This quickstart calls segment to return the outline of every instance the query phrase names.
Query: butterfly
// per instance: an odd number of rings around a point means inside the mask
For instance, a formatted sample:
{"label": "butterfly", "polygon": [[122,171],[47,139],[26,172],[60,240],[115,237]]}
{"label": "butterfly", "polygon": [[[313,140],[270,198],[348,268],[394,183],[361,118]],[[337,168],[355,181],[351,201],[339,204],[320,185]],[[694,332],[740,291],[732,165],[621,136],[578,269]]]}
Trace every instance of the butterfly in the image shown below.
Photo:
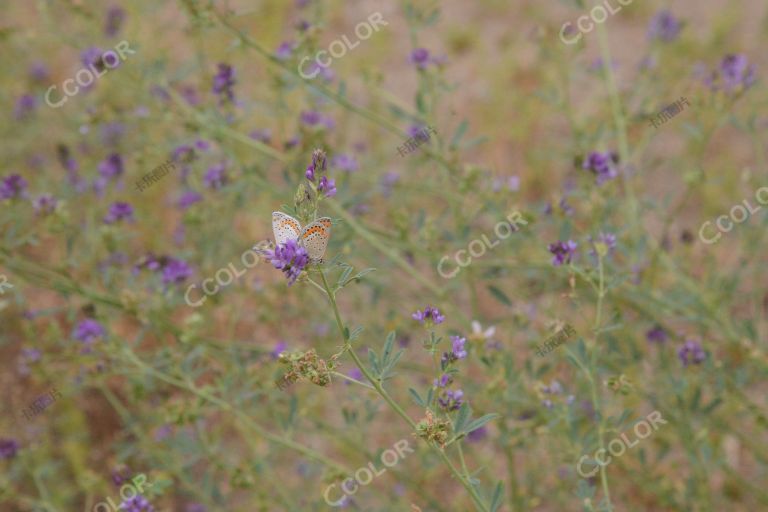
{"label": "butterfly", "polygon": [[281,245],[290,240],[294,240],[304,247],[308,255],[313,262],[321,262],[326,250],[330,236],[331,226],[331,219],[328,217],[322,217],[309,224],[302,229],[300,223],[294,218],[282,212],[272,212],[272,226],[276,245]]}

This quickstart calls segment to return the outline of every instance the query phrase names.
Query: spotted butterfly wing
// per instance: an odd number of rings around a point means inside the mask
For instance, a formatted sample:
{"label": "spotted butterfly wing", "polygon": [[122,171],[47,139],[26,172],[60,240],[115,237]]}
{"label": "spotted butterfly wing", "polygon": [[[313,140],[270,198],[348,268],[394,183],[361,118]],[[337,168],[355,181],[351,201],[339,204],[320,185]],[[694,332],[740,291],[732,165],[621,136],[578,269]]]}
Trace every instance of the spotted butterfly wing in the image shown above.
{"label": "spotted butterfly wing", "polygon": [[291,216],[281,212],[272,212],[272,222],[273,232],[275,240],[275,244],[279,246],[290,240],[298,241],[302,231],[300,223]]}
{"label": "spotted butterfly wing", "polygon": [[301,243],[306,250],[308,255],[313,262],[321,262],[326,251],[331,231],[331,219],[327,217],[323,217],[311,223],[305,227],[301,233],[300,239]]}

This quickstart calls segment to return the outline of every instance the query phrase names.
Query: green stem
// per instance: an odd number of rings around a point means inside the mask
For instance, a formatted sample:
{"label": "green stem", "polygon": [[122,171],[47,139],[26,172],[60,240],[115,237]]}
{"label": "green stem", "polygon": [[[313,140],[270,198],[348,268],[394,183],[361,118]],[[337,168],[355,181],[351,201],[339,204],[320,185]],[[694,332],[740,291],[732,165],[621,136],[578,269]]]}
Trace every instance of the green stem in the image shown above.
{"label": "green stem", "polygon": [[[345,327],[341,319],[336,300],[335,295],[331,290],[323,270],[321,268],[320,273],[325,290],[332,307],[336,321],[344,342],[345,348],[348,352],[357,366],[366,378],[373,386],[377,392],[389,405],[396,413],[408,423],[413,430],[416,430],[416,424],[407,414],[391,397],[383,387],[382,382],[378,379],[373,377],[356,354],[349,341]],[[473,485],[454,466],[446,455],[445,451],[432,443],[428,443],[430,447],[438,453],[454,475],[461,483],[470,495],[479,511],[484,512],[488,511]]]}

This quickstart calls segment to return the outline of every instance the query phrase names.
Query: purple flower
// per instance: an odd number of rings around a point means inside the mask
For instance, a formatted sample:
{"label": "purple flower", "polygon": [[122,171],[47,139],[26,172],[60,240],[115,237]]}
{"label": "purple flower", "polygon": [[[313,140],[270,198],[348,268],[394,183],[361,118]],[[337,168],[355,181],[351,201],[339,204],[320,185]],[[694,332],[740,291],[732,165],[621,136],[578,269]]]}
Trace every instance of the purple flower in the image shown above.
{"label": "purple flower", "polygon": [[79,323],[75,329],[73,336],[75,339],[84,343],[89,344],[93,343],[96,339],[104,336],[107,333],[100,323],[95,320],[88,318]]}
{"label": "purple flower", "polygon": [[184,163],[189,163],[193,161],[196,157],[196,155],[193,147],[189,145],[180,145],[174,149],[172,155],[172,159],[177,162]]}
{"label": "purple flower", "polygon": [[36,215],[43,216],[51,214],[55,211],[57,205],[57,201],[52,195],[48,194],[43,194],[38,197],[32,200],[32,204],[35,211]]}
{"label": "purple flower", "polygon": [[13,439],[4,438],[0,438],[0,459],[11,459],[15,457],[17,453],[19,446],[17,442]]}
{"label": "purple flower", "polygon": [[323,119],[322,113],[312,110],[307,111],[301,111],[300,118],[303,123],[311,127],[315,126],[321,123]]}
{"label": "purple flower", "polygon": [[37,104],[36,98],[32,95],[28,94],[22,94],[17,100],[14,111],[14,117],[16,120],[20,120],[26,117],[33,112]]}
{"label": "purple flower", "polygon": [[487,426],[481,426],[481,427],[467,434],[467,442],[477,442],[482,440],[487,437]]}
{"label": "purple flower", "polygon": [[98,72],[104,69],[105,65],[102,58],[103,53],[102,50],[96,47],[89,47],[81,52],[81,61],[85,67],[94,67]]}
{"label": "purple flower", "polygon": [[155,510],[153,506],[149,502],[146,498],[140,495],[138,495],[126,500],[122,501],[120,505],[118,505],[118,509],[122,510],[125,512],[154,512]]}
{"label": "purple flower", "polygon": [[319,65],[316,61],[312,61],[305,69],[306,76],[313,77],[319,76],[326,82],[331,82],[335,78],[335,74],[331,67],[323,67]]}
{"label": "purple flower", "polygon": [[110,146],[115,146],[119,141],[125,132],[125,126],[119,122],[111,122],[103,125],[100,130],[103,143]]}
{"label": "purple flower", "polygon": [[467,352],[465,348],[466,338],[458,336],[452,336],[450,337],[452,344],[452,354],[455,359],[461,359],[466,358]]}
{"label": "purple flower", "polygon": [[226,174],[226,169],[224,164],[215,164],[207,170],[203,178],[203,182],[208,188],[219,189],[228,182],[228,178]]}
{"label": "purple flower", "polygon": [[453,382],[453,378],[448,374],[445,374],[441,375],[440,379],[435,379],[433,382],[433,386],[440,388],[444,388],[451,384]]}
{"label": "purple flower", "polygon": [[98,165],[98,171],[101,176],[106,179],[116,178],[123,174],[124,170],[122,159],[119,154],[115,153],[110,155]]}
{"label": "purple flower", "polygon": [[411,51],[410,61],[414,64],[420,69],[425,69],[429,62],[429,51],[424,48],[418,48]]}
{"label": "purple flower", "polygon": [[183,283],[186,279],[192,275],[192,269],[187,263],[181,260],[169,257],[162,271],[162,282],[167,285],[170,284],[176,284]]}
{"label": "purple flower", "polygon": [[111,224],[125,219],[129,220],[133,220],[133,209],[131,205],[125,202],[114,202],[109,208],[108,214],[104,217],[103,221],[107,224]]}
{"label": "purple flower", "polygon": [[275,251],[268,251],[267,257],[275,268],[283,271],[288,279],[288,285],[291,286],[299,276],[302,270],[306,267],[309,262],[309,257],[304,247],[299,246],[295,240],[288,240],[287,242],[275,248]]}
{"label": "purple flower", "polygon": [[657,325],[651,329],[646,332],[646,337],[649,342],[664,343],[667,339],[667,334],[661,326]]}
{"label": "purple flower", "polygon": [[182,210],[189,208],[193,204],[202,200],[203,196],[197,192],[193,190],[189,190],[182,193],[178,200],[177,205]]}
{"label": "purple flower", "polygon": [[0,200],[5,199],[10,199],[19,198],[26,195],[27,182],[23,177],[17,174],[12,174],[5,177],[0,180]]}
{"label": "purple flower", "polygon": [[125,12],[120,6],[113,6],[108,9],[105,21],[105,26],[104,31],[107,37],[114,37],[119,31],[125,18]]}
{"label": "purple flower", "polygon": [[319,183],[317,188],[318,192],[324,192],[326,197],[334,197],[337,191],[335,184],[335,180],[329,180],[326,176],[322,176]]}
{"label": "purple flower", "polygon": [[441,323],[445,320],[445,316],[440,313],[439,309],[428,306],[424,308],[424,311],[418,310],[412,314],[412,318],[418,321],[422,324],[431,325],[436,325]]}
{"label": "purple flower", "polygon": [[274,360],[278,359],[279,355],[284,351],[285,351],[287,347],[287,343],[284,341],[279,341],[275,346],[271,353],[271,358]]}
{"label": "purple flower", "polygon": [[258,129],[252,131],[248,136],[253,139],[261,142],[268,145],[271,141],[271,131],[268,129]]}
{"label": "purple flower", "polygon": [[[358,368],[353,368],[347,374],[349,377],[358,381],[365,381],[363,372]],[[350,384],[350,382],[348,381],[344,381],[348,384]]]}
{"label": "purple flower", "polygon": [[131,478],[131,474],[130,469],[126,467],[118,470],[113,470],[111,474],[111,478],[114,484],[119,487],[120,486]]}
{"label": "purple flower", "polygon": [[41,357],[42,353],[39,349],[31,348],[23,348],[21,351],[21,355],[25,363],[33,363],[38,361]]}
{"label": "purple flower", "polygon": [[597,177],[597,185],[602,185],[604,182],[617,177],[618,173],[615,166],[618,160],[618,156],[614,153],[609,153],[591,152],[584,161],[582,167],[584,169],[593,172]]}
{"label": "purple flower", "polygon": [[731,54],[724,57],[720,64],[719,68],[715,75],[720,78],[718,85],[724,88],[726,92],[730,92],[740,88],[746,89],[753,85],[756,79],[754,65],[749,64],[746,56],[742,54]]}
{"label": "purple flower", "polygon": [[696,340],[687,340],[678,351],[678,355],[684,367],[690,364],[701,364],[706,359],[707,355],[700,343]]}
{"label": "purple flower", "polygon": [[218,71],[213,80],[212,92],[220,96],[221,102],[225,99],[232,101],[234,100],[234,94],[232,89],[236,82],[234,70],[230,65],[223,63],[218,63]]}
{"label": "purple flower", "polygon": [[198,105],[201,101],[197,89],[191,85],[187,85],[182,87],[180,92],[182,96],[188,104],[194,106]]}
{"label": "purple flower", "polygon": [[299,136],[294,136],[284,142],[284,147],[286,150],[297,146],[301,140]]}
{"label": "purple flower", "polygon": [[47,82],[49,78],[49,72],[46,65],[41,62],[33,62],[29,67],[28,72],[32,80],[40,82]]}
{"label": "purple flower", "polygon": [[463,397],[464,393],[460,390],[452,391],[454,390],[447,390],[441,394],[441,395],[438,399],[439,405],[444,409],[448,411],[457,410],[460,408],[463,402]]}
{"label": "purple flower", "polygon": [[286,60],[290,58],[295,46],[294,42],[286,41],[282,43],[277,49],[275,53],[276,58],[280,60]]}
{"label": "purple flower", "polygon": [[554,256],[551,263],[555,266],[559,266],[565,263],[570,263],[572,258],[575,254],[577,244],[570,239],[566,242],[559,241],[549,245],[548,249]]}
{"label": "purple flower", "polygon": [[358,170],[358,164],[354,157],[349,155],[344,154],[340,154],[335,156],[332,160],[332,166],[340,170],[348,172],[354,172]]}
{"label": "purple flower", "polygon": [[648,38],[652,40],[657,39],[664,42],[670,42],[676,39],[681,29],[681,22],[673,16],[672,13],[666,10],[661,10],[651,19],[648,30]]}
{"label": "purple flower", "polygon": [[396,183],[399,181],[400,177],[399,173],[395,171],[387,171],[382,177],[380,182],[380,186],[382,194],[386,197],[390,196]]}
{"label": "purple flower", "polygon": [[305,177],[310,181],[315,182],[315,171],[322,175],[326,170],[326,156],[325,152],[320,149],[315,149],[312,154],[312,162],[307,168],[305,172]]}
{"label": "purple flower", "polygon": [[600,232],[596,242],[590,237],[590,241],[592,244],[593,248],[590,252],[591,255],[596,256],[597,254],[595,244],[600,243],[606,246],[607,250],[607,254],[611,254],[614,250],[616,245],[616,236],[613,234]]}

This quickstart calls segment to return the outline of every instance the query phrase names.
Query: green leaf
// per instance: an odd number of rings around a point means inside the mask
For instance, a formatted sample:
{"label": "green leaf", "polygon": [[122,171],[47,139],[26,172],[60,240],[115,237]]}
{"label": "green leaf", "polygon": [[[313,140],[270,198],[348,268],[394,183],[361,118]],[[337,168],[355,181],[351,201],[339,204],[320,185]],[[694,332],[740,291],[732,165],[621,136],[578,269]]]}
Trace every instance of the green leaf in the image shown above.
{"label": "green leaf", "polygon": [[368,352],[370,365],[372,369],[375,376],[379,377],[381,373],[380,369],[379,364],[378,358],[375,352],[371,349],[369,349]]}
{"label": "green leaf", "polygon": [[423,94],[420,90],[416,96],[416,101],[418,112],[423,115],[426,115],[427,111],[426,102]]}
{"label": "green leaf", "polygon": [[391,331],[388,335],[386,339],[382,355],[382,366],[387,366],[391,355],[394,344],[395,335],[395,331]]}
{"label": "green leaf", "polygon": [[501,505],[502,501],[503,491],[502,481],[499,481],[495,489],[491,502],[490,508],[490,512],[496,512]]}
{"label": "green leaf", "polygon": [[470,422],[464,430],[464,434],[468,434],[480,428],[487,423],[501,415],[494,413],[490,413]]}
{"label": "green leaf", "polygon": [[416,392],[413,388],[409,388],[409,392],[411,396],[415,403],[421,407],[426,407],[426,405],[422,399],[421,398],[417,391]]}
{"label": "green leaf", "polygon": [[495,286],[493,285],[488,285],[488,289],[494,297],[502,303],[506,305],[511,306],[512,304],[511,300],[507,297],[505,293]]}
{"label": "green leaf", "polygon": [[364,276],[376,270],[375,268],[366,268],[351,278],[350,281],[358,281]]}
{"label": "green leaf", "polygon": [[466,425],[471,416],[471,409],[467,402],[464,402],[461,406],[458,412],[454,425],[454,431],[458,433],[463,432]]}
{"label": "green leaf", "polygon": [[468,122],[465,120],[460,123],[460,124],[455,132],[450,144],[451,147],[456,147],[466,132],[468,127]]}
{"label": "green leaf", "polygon": [[363,326],[359,326],[355,328],[354,328],[352,332],[349,335],[349,341],[355,340],[364,329],[364,327]]}

